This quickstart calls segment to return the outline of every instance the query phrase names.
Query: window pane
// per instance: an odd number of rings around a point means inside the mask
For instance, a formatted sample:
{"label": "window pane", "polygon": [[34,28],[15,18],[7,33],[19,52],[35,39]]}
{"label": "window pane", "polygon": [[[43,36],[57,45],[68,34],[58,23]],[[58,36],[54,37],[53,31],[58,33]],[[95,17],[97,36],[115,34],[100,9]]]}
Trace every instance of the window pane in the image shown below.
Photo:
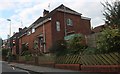
{"label": "window pane", "polygon": [[72,26],[73,24],[72,20],[71,19],[67,19],[67,24],[68,26]]}
{"label": "window pane", "polygon": [[60,22],[58,21],[56,21],[56,30],[59,31],[60,31]]}
{"label": "window pane", "polygon": [[34,27],[32,30],[32,33],[36,32],[35,31]]}

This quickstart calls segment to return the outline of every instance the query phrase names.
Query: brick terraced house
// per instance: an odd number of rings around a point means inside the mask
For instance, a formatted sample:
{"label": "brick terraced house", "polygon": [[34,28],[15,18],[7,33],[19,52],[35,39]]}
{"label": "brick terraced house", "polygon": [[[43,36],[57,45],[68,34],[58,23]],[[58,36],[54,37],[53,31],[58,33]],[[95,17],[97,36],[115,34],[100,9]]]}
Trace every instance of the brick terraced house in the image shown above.
{"label": "brick terraced house", "polygon": [[27,44],[30,51],[33,52],[39,51],[44,53],[48,53],[49,51],[49,49],[53,44],[54,43],[58,40],[60,40],[64,39],[64,37],[74,34],[80,34],[87,35],[91,34],[91,27],[90,18],[85,17],[81,16],[82,14],[75,11],[67,7],[62,4],[63,5],[61,5],[50,12],[46,10],[44,10],[43,15],[43,17],[39,17],[34,23],[29,26],[27,30],[24,34],[20,36],[19,41],[19,49],[23,48],[22,47],[22,44]]}
{"label": "brick terraced house", "polygon": [[23,28],[24,29],[20,28],[19,27],[19,32],[14,33],[12,37],[10,39],[10,47],[12,50],[11,49],[12,54],[17,55],[15,54],[19,54],[20,49],[19,51],[19,37],[25,33],[27,29],[27,27]]}

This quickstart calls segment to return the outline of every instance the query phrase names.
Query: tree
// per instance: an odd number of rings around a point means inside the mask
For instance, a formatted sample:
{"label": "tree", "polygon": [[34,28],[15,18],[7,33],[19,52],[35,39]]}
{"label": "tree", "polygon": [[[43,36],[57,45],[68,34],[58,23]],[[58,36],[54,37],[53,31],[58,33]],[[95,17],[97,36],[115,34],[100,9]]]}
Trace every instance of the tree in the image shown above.
{"label": "tree", "polygon": [[74,35],[74,37],[73,38],[69,40],[67,44],[68,44],[68,50],[70,54],[80,54],[80,55],[84,52],[87,47],[87,46],[83,44],[83,36],[81,35]]}
{"label": "tree", "polygon": [[22,57],[24,55],[26,55],[30,53],[28,49],[28,43],[24,43],[26,44],[22,44],[22,49],[21,47],[22,50],[22,54],[21,52]]}
{"label": "tree", "polygon": [[49,50],[50,50],[50,52],[55,54],[57,56],[64,55],[68,52],[66,51],[67,49],[67,44],[65,40],[59,40],[55,42]]}
{"label": "tree", "polygon": [[114,1],[116,2],[110,3],[108,1],[104,3],[101,4],[104,6],[104,10],[103,15],[104,15],[106,19],[105,20],[108,25],[114,25],[118,27],[119,27],[120,30],[120,1],[116,1],[118,0]]}
{"label": "tree", "polygon": [[6,48],[2,49],[2,56],[5,56],[6,57],[10,49],[4,49]]}
{"label": "tree", "polygon": [[120,1],[116,0],[115,2],[109,3],[108,1],[104,3],[101,4],[104,6],[104,10],[103,14],[105,17],[106,24],[111,26],[112,27],[105,28],[99,37],[97,43],[98,41],[97,45],[98,51],[97,49],[96,53],[102,53],[117,52],[120,48]]}
{"label": "tree", "polygon": [[96,53],[105,53],[114,52],[118,52],[118,51],[120,48],[120,33],[118,29],[114,29],[110,27],[108,28],[107,28],[102,31],[100,36],[99,37],[97,42],[97,46],[98,50],[97,49]]}

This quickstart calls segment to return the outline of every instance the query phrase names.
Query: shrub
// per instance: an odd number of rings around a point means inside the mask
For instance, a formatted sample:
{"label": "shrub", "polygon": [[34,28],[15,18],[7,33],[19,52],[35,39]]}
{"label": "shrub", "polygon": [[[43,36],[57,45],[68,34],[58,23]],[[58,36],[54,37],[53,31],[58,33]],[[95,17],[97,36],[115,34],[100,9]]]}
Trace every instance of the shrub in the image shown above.
{"label": "shrub", "polygon": [[74,37],[67,42],[67,46],[68,48],[69,54],[83,54],[83,53],[87,47],[84,43],[83,45],[83,36],[81,35],[75,35]]}
{"label": "shrub", "polygon": [[32,57],[29,53],[28,55],[24,55],[26,61],[30,61],[30,60]]}
{"label": "shrub", "polygon": [[120,48],[120,31],[118,29],[114,29],[110,27],[110,28],[105,29],[101,34],[98,39],[97,44],[97,48],[99,49],[95,52],[100,53],[105,53],[114,52],[118,52],[118,51]]}
{"label": "shrub", "polygon": [[56,56],[65,55],[67,51],[66,52],[67,46],[66,47],[67,44],[65,40],[59,40],[55,42],[49,50],[51,51],[49,52],[56,54]]}

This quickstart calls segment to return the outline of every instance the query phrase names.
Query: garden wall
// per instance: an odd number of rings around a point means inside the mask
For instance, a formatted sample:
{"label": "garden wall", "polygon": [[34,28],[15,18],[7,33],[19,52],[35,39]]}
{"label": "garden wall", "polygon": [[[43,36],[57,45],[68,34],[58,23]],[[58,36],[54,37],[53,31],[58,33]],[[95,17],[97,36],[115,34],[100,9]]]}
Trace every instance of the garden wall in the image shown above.
{"label": "garden wall", "polygon": [[56,58],[52,56],[46,56],[32,57],[28,60],[25,59],[25,57],[19,57],[19,62],[28,64],[32,64],[42,66],[53,67],[63,69],[74,70],[86,72],[116,72],[120,70],[120,58],[119,53],[115,52],[113,53],[105,54],[89,55],[85,55],[81,56],[77,55],[61,56]]}

